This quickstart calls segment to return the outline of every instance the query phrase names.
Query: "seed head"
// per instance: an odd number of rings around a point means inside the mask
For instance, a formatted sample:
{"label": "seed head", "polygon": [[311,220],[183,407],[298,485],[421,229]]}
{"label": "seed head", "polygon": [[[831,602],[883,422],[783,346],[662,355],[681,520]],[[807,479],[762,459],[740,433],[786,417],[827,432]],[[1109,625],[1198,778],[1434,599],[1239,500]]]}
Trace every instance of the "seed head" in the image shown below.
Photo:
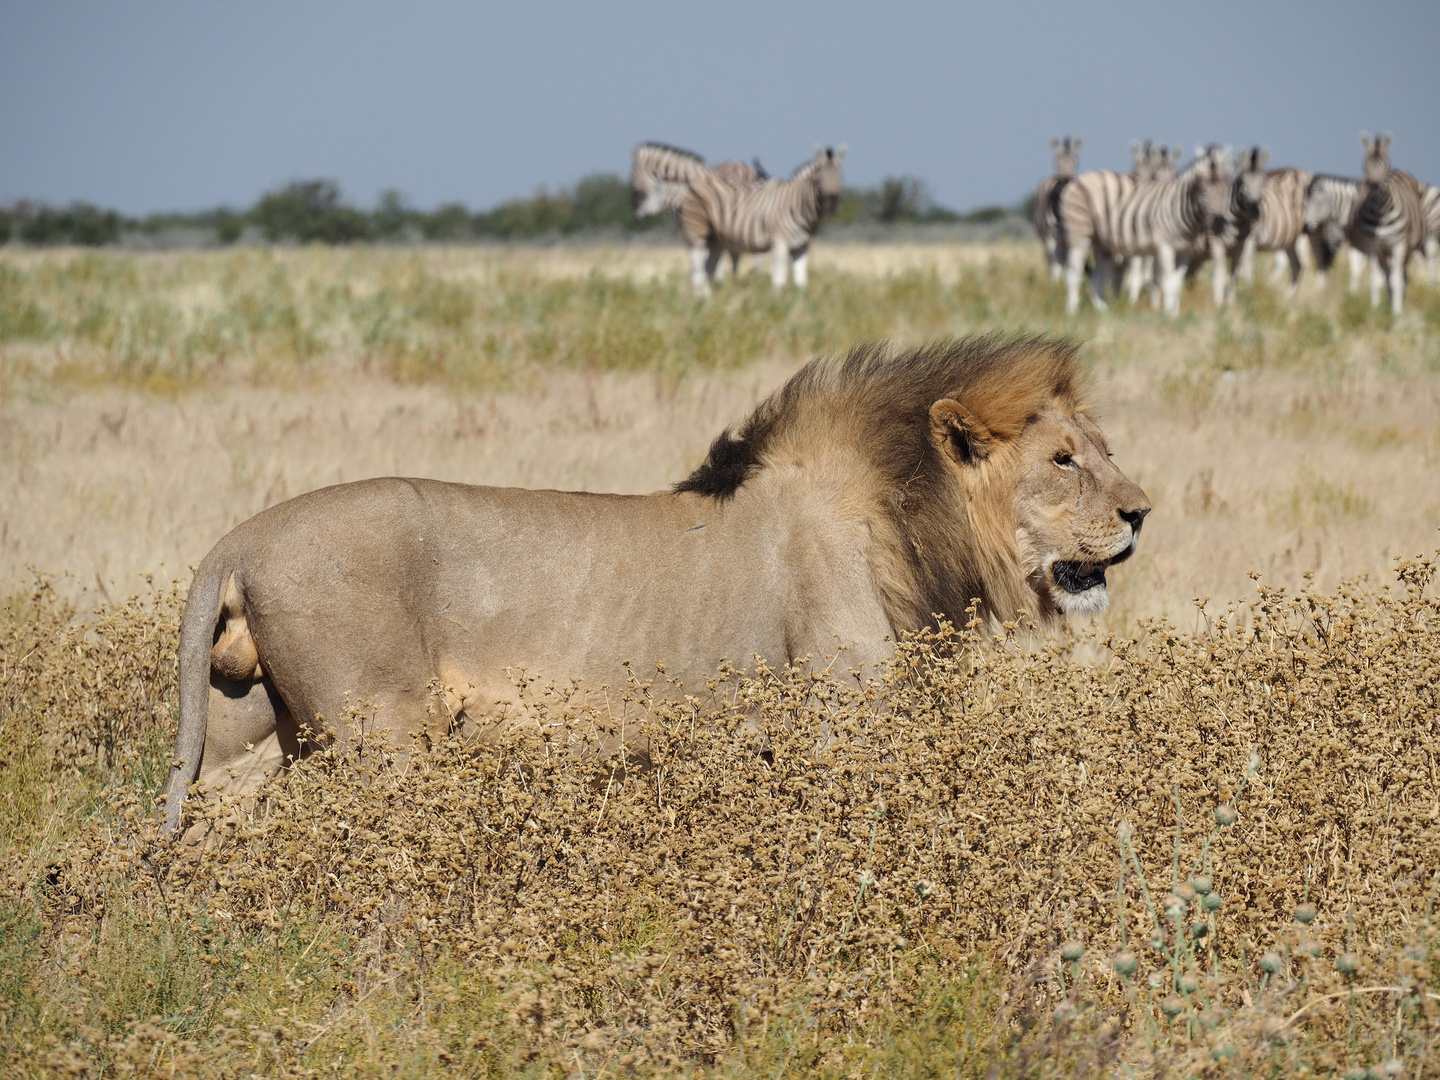
{"label": "seed head", "polygon": [[914,890],[919,898],[923,900],[929,897],[932,893],[934,889],[934,883],[926,879],[918,879],[913,886]]}
{"label": "seed head", "polygon": [[1283,961],[1280,955],[1273,951],[1267,951],[1262,956],[1260,962],[1260,966],[1263,971],[1269,974],[1274,974],[1278,972],[1283,965]]}
{"label": "seed head", "polygon": [[1060,954],[1063,960],[1073,963],[1078,961],[1083,957],[1085,949],[1082,943],[1077,940],[1071,940],[1064,943],[1061,947]]}
{"label": "seed head", "polygon": [[1161,933],[1157,932],[1150,937],[1149,942],[1150,947],[1157,952],[1163,951],[1165,947],[1166,941],[1165,937]]}
{"label": "seed head", "polygon": [[1358,968],[1358,957],[1354,954],[1349,952],[1345,952],[1338,955],[1336,959],[1336,968],[1341,974],[1348,975],[1354,974]]}
{"label": "seed head", "polygon": [[1184,994],[1194,994],[1199,988],[1199,981],[1193,974],[1187,973],[1182,975],[1179,981],[1179,987]]}
{"label": "seed head", "polygon": [[1138,959],[1135,953],[1127,949],[1117,954],[1113,961],[1114,971],[1123,977],[1128,978],[1134,975],[1138,969]]}
{"label": "seed head", "polygon": [[1056,1023],[1062,1023],[1071,1019],[1075,1016],[1077,1011],[1074,1005],[1067,1001],[1059,1004],[1053,1011],[1053,1017]]}
{"label": "seed head", "polygon": [[1209,925],[1205,922],[1195,922],[1191,928],[1191,936],[1197,940],[1204,938],[1209,934]]}
{"label": "seed head", "polygon": [[1194,886],[1191,882],[1182,882],[1175,888],[1175,895],[1187,904],[1195,899],[1198,893]]}
{"label": "seed head", "polygon": [[861,888],[867,890],[874,886],[876,880],[873,875],[869,870],[861,871],[859,878],[859,884]]}
{"label": "seed head", "polygon": [[1218,910],[1223,904],[1223,899],[1217,894],[1212,892],[1205,895],[1202,902],[1204,909],[1208,912],[1212,912]]}
{"label": "seed head", "polygon": [[1167,918],[1174,919],[1182,915],[1187,905],[1186,899],[1176,893],[1172,893],[1167,896],[1164,902],[1164,907]]}
{"label": "seed head", "polygon": [[1312,939],[1308,939],[1301,942],[1297,947],[1298,952],[1312,959],[1319,956],[1321,951],[1321,946],[1319,942]]}
{"label": "seed head", "polygon": [[1202,896],[1208,895],[1213,889],[1213,880],[1210,875],[1204,874],[1199,874],[1190,879],[1189,883],[1196,893]]}
{"label": "seed head", "polygon": [[1305,925],[1309,924],[1315,919],[1317,912],[1315,905],[1308,903],[1302,903],[1295,908],[1294,912],[1294,916],[1297,921]]}
{"label": "seed head", "polygon": [[1185,1005],[1184,1000],[1174,994],[1163,999],[1161,1003],[1161,1011],[1168,1017],[1172,1018],[1179,1015],[1184,1009]]}
{"label": "seed head", "polygon": [[1234,824],[1237,818],[1236,812],[1232,807],[1227,804],[1222,804],[1215,809],[1214,816],[1217,824],[1221,826],[1230,826]]}

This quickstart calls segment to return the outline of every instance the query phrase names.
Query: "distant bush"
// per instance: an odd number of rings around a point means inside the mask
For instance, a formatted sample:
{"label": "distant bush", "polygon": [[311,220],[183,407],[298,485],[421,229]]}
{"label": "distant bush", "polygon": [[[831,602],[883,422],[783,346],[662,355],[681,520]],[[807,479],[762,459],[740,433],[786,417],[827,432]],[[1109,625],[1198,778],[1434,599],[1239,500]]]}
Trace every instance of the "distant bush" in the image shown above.
{"label": "distant bush", "polygon": [[[634,233],[675,228],[667,216],[636,220],[628,180],[615,174],[595,173],[553,193],[542,187],[531,197],[508,200],[487,210],[475,212],[459,203],[448,203],[430,211],[415,209],[394,189],[384,192],[373,210],[363,210],[346,201],[337,182],[323,179],[296,180],[265,194],[247,211],[219,208],[193,213],[162,213],[134,219],[81,202],[61,210],[25,200],[0,211],[0,244],[12,239],[34,246],[115,244],[125,232],[152,237],[179,230],[210,230],[220,245],[234,244],[250,226],[270,241],[337,244],[365,241],[410,241],[519,240],[603,230]],[[1007,208],[991,205],[963,215],[934,201],[924,180],[911,176],[887,177],[877,187],[845,189],[834,220],[842,224],[991,223],[1015,213]]]}
{"label": "distant bush", "polygon": [[12,235],[26,243],[37,246],[72,244],[97,247],[112,243],[118,239],[124,219],[115,210],[105,210],[84,202],[76,202],[65,208],[53,208],[23,200],[14,205],[7,213],[8,223],[4,230],[7,239]]}
{"label": "distant bush", "polygon": [[295,181],[282,189],[265,194],[249,213],[249,218],[270,241],[289,239],[304,242],[317,241],[334,244],[366,239],[372,234],[373,219],[363,212],[342,202],[338,185],[331,180]]}

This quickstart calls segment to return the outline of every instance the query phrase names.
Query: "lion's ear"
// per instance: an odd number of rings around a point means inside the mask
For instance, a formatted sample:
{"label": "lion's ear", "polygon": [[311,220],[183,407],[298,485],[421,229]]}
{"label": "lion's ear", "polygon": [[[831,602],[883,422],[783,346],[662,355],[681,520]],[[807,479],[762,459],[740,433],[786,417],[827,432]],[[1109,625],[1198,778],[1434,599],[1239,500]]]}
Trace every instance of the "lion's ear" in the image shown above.
{"label": "lion's ear", "polygon": [[973,464],[987,457],[994,445],[995,438],[991,431],[977,416],[955,400],[946,398],[935,402],[930,408],[930,424],[932,440],[939,449],[959,464]]}

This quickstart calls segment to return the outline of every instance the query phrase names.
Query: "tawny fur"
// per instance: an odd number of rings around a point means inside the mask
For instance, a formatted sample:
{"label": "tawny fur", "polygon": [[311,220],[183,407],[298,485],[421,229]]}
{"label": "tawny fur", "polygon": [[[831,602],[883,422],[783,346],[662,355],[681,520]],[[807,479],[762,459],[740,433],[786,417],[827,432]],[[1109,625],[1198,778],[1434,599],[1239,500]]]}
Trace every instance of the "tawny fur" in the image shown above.
{"label": "tawny fur", "polygon": [[[1103,569],[1132,552],[1148,501],[1110,462],[1102,435],[1085,413],[1073,346],[1045,339],[942,342],[898,356],[878,345],[810,363],[713,446],[705,462],[673,491],[627,496],[497,489],[392,478],[324,488],[270,508],[223,537],[197,570],[180,628],[180,735],[167,793],[167,827],[177,826],[185,791],[198,774],[212,788],[243,794],[298,751],[296,719],[340,726],[348,702],[367,705],[399,749],[415,734],[488,740],[528,713],[513,678],[520,670],[561,686],[580,679],[578,701],[602,709],[629,673],[666,669],[654,692],[703,694],[707,676],[722,663],[802,663],[846,649],[844,668],[877,676],[898,636],[944,618],[961,619],[973,598],[996,619],[1097,610],[1105,601]],[[1093,586],[1062,588],[1060,565],[1098,576]]]}

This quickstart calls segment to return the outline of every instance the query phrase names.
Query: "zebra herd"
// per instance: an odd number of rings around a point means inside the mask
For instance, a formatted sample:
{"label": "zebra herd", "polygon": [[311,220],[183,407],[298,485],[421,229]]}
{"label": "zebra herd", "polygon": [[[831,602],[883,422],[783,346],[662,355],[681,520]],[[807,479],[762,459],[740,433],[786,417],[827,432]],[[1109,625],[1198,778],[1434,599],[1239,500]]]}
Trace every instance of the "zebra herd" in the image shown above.
{"label": "zebra herd", "polygon": [[1213,145],[1199,150],[1186,168],[1178,168],[1182,148],[1132,142],[1133,172],[1078,171],[1079,138],[1052,139],[1056,173],[1039,182],[1033,220],[1055,282],[1066,281],[1068,313],[1077,312],[1088,265],[1092,303],[1099,310],[1107,308],[1106,292],[1119,292],[1123,282],[1133,304],[1145,286],[1167,314],[1178,315],[1182,282],[1208,260],[1214,260],[1214,295],[1221,305],[1232,295],[1234,280],[1251,280],[1256,252],[1277,252],[1276,277],[1290,269],[1290,293],[1298,287],[1306,247],[1313,253],[1317,278],[1322,282],[1342,244],[1350,246],[1352,291],[1369,265],[1372,305],[1379,306],[1382,287],[1387,287],[1393,312],[1402,311],[1408,260],[1422,251],[1433,283],[1440,261],[1440,190],[1390,166],[1391,136],[1361,134],[1365,174],[1358,180],[1315,174],[1296,168],[1265,169],[1268,152],[1258,146],[1235,156],[1230,148]]}
{"label": "zebra herd", "polygon": [[802,289],[808,284],[808,248],[822,218],[836,209],[842,189],[844,148],[816,148],[811,158],[783,180],[766,175],[761,168],[732,160],[708,167],[699,154],[658,143],[643,143],[634,150],[631,184],[637,218],[667,213],[676,214],[690,254],[692,286],[698,295],[708,295],[723,254],[729,254],[734,267],[742,253],[771,253],[773,287],[783,288],[792,272],[795,286]]}

